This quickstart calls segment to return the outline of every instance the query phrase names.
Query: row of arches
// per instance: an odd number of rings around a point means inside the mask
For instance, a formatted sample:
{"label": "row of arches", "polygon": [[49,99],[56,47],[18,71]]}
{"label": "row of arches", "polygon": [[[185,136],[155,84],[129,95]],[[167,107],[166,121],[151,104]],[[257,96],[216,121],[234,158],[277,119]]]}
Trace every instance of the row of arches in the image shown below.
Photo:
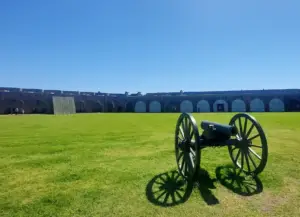
{"label": "row of arches", "polygon": [[[281,112],[285,111],[285,106],[282,100],[277,98],[273,98],[269,103],[269,112]],[[250,108],[250,112],[265,112],[265,104],[261,99],[257,98],[251,101],[249,106]],[[231,104],[231,112],[246,112],[247,109],[246,104],[243,100],[239,99],[235,99]],[[212,111],[217,112],[228,112],[229,108],[228,103],[224,100],[216,100],[213,104]],[[211,112],[211,106],[207,100],[200,100],[196,106],[196,112]],[[179,110],[181,112],[195,112],[194,107],[192,102],[188,100],[185,100],[180,103]],[[149,112],[155,113],[156,112],[162,112],[162,107],[160,101],[152,101],[149,105]],[[137,101],[133,110],[138,113],[143,113],[147,111],[146,103],[142,101]],[[167,111],[176,112],[176,105],[171,104],[167,106]]]}
{"label": "row of arches", "polygon": [[[0,101],[0,113],[5,114],[12,114],[17,109],[27,114],[41,114],[52,113],[53,108],[51,103],[45,100],[30,100],[26,101],[20,100],[15,100],[7,99],[9,100],[4,100]],[[75,101],[76,112],[79,113],[104,112],[104,111],[108,112],[112,112],[114,111],[118,112],[122,112],[124,107],[125,106],[116,106],[114,102],[110,101],[106,102],[106,109],[101,101],[86,100],[88,101]]]}

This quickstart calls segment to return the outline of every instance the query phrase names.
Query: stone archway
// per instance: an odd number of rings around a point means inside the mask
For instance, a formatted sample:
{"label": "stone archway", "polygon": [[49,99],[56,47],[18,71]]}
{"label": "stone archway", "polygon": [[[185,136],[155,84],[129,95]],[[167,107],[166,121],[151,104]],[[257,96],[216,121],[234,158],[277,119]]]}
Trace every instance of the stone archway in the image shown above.
{"label": "stone archway", "polygon": [[180,112],[180,107],[179,103],[175,102],[171,102],[173,101],[169,102],[165,104],[165,108],[164,111],[167,112],[173,112],[171,113],[176,112]]}
{"label": "stone archway", "polygon": [[285,110],[285,106],[282,100],[277,98],[273,98],[269,103],[269,111],[272,112],[284,112]]}
{"label": "stone archway", "polygon": [[133,102],[127,102],[125,107],[125,111],[128,112],[134,112],[134,106]]}
{"label": "stone archway", "polygon": [[244,101],[240,99],[235,99],[232,103],[232,107],[231,111],[234,112],[246,112],[246,105]]}
{"label": "stone archway", "polygon": [[43,100],[36,100],[34,107],[32,110],[32,113],[43,114],[45,114],[49,112],[49,108],[48,103]]}
{"label": "stone archway", "polygon": [[149,112],[153,113],[157,113],[161,112],[161,103],[158,101],[151,101],[149,105]]}
{"label": "stone archway", "polygon": [[221,100],[216,100],[213,105],[213,111],[216,112],[228,112],[228,103],[224,100],[219,99]]}
{"label": "stone archway", "polygon": [[135,108],[134,109],[136,113],[145,113],[146,111],[146,103],[143,101],[138,101],[137,103],[136,101]]}
{"label": "stone archway", "polygon": [[261,99],[257,98],[255,99],[253,99],[250,103],[250,111],[253,112],[265,112],[265,107],[264,103]]}
{"label": "stone archway", "polygon": [[210,105],[208,101],[206,100],[200,100],[197,104],[197,112],[210,112]]}
{"label": "stone archway", "polygon": [[192,102],[188,100],[185,100],[181,102],[180,105],[180,112],[184,112],[191,113],[193,112],[193,104]]}

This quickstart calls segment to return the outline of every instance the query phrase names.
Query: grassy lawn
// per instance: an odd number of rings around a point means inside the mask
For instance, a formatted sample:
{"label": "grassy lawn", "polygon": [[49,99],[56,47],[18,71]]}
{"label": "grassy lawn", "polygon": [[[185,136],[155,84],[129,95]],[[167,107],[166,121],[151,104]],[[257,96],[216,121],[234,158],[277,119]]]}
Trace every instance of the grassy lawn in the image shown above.
{"label": "grassy lawn", "polygon": [[[61,217],[92,216],[126,216],[130,217],[139,216],[242,216],[300,216],[300,123],[300,113],[255,113],[254,115],[261,124],[267,136],[269,148],[269,159],[265,169],[256,180],[249,179],[239,182],[229,172],[232,164],[227,148],[213,148],[202,151],[201,167],[208,173],[199,177],[199,182],[186,197],[184,201],[180,202],[180,197],[176,196],[177,205],[170,198],[167,202],[170,206],[163,206],[162,199],[158,200],[154,193],[155,189],[162,185],[172,186],[177,179],[174,149],[174,135],[175,125],[179,114],[84,114],[68,116],[0,116],[0,217],[26,216],[30,217],[41,216]],[[194,114],[198,124],[204,119],[224,123],[228,123],[233,114]],[[252,190],[256,188],[260,191]]]}

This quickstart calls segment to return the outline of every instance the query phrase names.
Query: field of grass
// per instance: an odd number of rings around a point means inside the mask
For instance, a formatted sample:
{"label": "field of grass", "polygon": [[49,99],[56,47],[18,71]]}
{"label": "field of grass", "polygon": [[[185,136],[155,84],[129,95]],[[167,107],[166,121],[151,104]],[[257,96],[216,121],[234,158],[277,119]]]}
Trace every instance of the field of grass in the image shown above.
{"label": "field of grass", "polygon": [[[267,136],[269,147],[269,156],[267,166],[257,179],[245,179],[231,175],[231,162],[227,148],[213,148],[202,151],[201,165],[206,174],[202,172],[198,184],[181,199],[176,192],[176,198],[171,197],[164,203],[167,193],[158,199],[154,189],[164,188],[170,191],[175,191],[180,182],[177,176],[174,149],[174,135],[175,125],[179,114],[82,114],[67,116],[49,116],[43,115],[29,116],[0,116],[0,217],[26,216],[30,217],[45,216],[58,217],[97,216],[101,217],[120,216],[128,217],[157,216],[165,217],[170,216],[248,216],[285,216],[289,217],[300,216],[300,123],[300,113],[253,113],[261,124]],[[204,119],[224,123],[228,123],[233,114],[194,114],[198,124]],[[180,196],[185,192],[177,189]]]}

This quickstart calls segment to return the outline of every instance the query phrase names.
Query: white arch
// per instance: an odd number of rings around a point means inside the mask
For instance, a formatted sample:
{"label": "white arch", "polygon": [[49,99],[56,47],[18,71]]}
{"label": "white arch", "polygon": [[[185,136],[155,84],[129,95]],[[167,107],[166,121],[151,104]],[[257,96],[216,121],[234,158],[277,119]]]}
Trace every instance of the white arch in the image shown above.
{"label": "white arch", "polygon": [[232,107],[231,111],[234,112],[246,112],[246,105],[244,101],[240,99],[237,99],[232,102]]}
{"label": "white arch", "polygon": [[213,105],[213,110],[214,112],[218,111],[218,106],[219,104],[223,104],[224,108],[224,112],[228,112],[228,103],[224,100],[216,100]]}
{"label": "white arch", "polygon": [[210,106],[208,102],[209,101],[204,100],[200,100],[197,104],[197,112],[210,112]]}
{"label": "white arch", "polygon": [[193,104],[192,102],[188,100],[185,100],[181,102],[180,107],[180,111],[182,112],[186,112],[190,113],[193,112]]}
{"label": "white arch", "polygon": [[161,103],[157,101],[151,101],[149,105],[149,112],[161,112]]}
{"label": "white arch", "polygon": [[263,112],[265,111],[265,107],[264,103],[261,99],[257,98],[255,99],[253,99],[250,103],[250,111],[253,112]]}
{"label": "white arch", "polygon": [[137,103],[136,101],[135,108],[135,112],[139,113],[143,113],[146,112],[146,103],[142,101],[138,101]]}
{"label": "white arch", "polygon": [[273,98],[269,103],[269,111],[272,112],[283,112],[285,111],[285,107],[284,104],[281,99],[275,98]]}

